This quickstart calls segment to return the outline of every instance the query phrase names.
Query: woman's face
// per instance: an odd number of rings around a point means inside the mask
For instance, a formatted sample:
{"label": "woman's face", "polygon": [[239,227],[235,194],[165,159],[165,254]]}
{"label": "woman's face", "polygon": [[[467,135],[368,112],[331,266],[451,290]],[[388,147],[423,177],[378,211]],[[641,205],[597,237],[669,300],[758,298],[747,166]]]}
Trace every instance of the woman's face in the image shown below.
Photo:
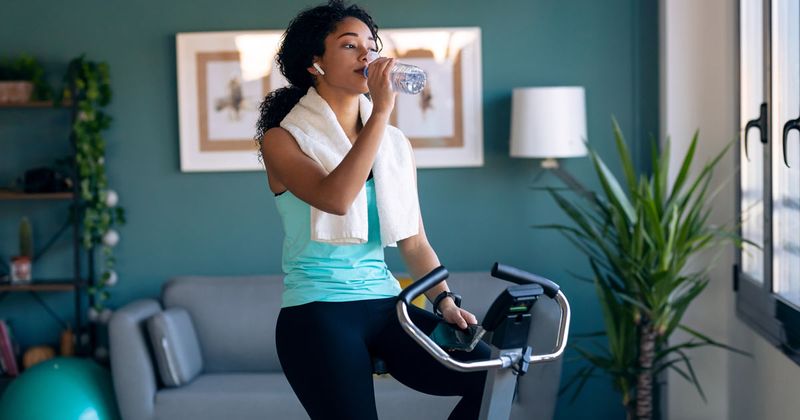
{"label": "woman's face", "polygon": [[339,23],[334,31],[325,38],[325,51],[323,57],[315,57],[315,61],[326,74],[321,76],[314,67],[309,67],[308,71],[315,75],[319,84],[326,84],[333,88],[344,90],[359,94],[368,92],[367,80],[363,73],[364,69],[367,65],[367,54],[370,50],[377,51],[376,43],[368,26],[358,18],[348,17]]}

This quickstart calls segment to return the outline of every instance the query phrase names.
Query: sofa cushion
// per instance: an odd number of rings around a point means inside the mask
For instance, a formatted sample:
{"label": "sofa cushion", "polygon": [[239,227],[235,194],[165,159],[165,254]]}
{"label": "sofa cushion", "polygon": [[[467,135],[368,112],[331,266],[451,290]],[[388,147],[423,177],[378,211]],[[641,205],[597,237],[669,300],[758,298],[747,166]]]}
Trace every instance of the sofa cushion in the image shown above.
{"label": "sofa cushion", "polygon": [[205,373],[229,373],[240,372],[257,373],[281,371],[275,346],[275,325],[281,305],[281,296],[283,288],[282,276],[272,275],[268,276],[243,276],[233,277],[211,276],[184,276],[174,278],[165,283],[162,292],[163,304],[165,308],[180,307],[185,308],[191,316],[202,352]]}
{"label": "sofa cushion", "polygon": [[147,320],[147,328],[151,341],[159,373],[164,385],[170,387],[180,386],[190,382],[202,371],[203,363],[198,341],[189,314],[183,308],[170,308],[151,317]]}
{"label": "sofa cushion", "polygon": [[[251,374],[239,373],[235,374],[201,374],[191,384],[178,388],[161,389],[156,395],[155,401],[157,418],[165,420],[184,419],[202,420],[209,419],[234,419],[239,420],[260,419],[279,419],[283,420],[308,419],[307,415],[283,374],[273,373]],[[410,418],[431,419],[445,419],[461,397],[444,397],[432,396],[411,390],[387,375],[378,377],[374,380],[377,410],[381,420],[397,420]]]}
{"label": "sofa cushion", "polygon": [[259,419],[304,419],[308,418],[285,377],[282,373],[263,373],[257,374],[234,373],[230,374],[201,374],[191,384],[178,388],[162,389],[156,394],[155,403],[157,418],[165,420],[184,419],[202,420],[207,419],[234,419],[238,420]]}

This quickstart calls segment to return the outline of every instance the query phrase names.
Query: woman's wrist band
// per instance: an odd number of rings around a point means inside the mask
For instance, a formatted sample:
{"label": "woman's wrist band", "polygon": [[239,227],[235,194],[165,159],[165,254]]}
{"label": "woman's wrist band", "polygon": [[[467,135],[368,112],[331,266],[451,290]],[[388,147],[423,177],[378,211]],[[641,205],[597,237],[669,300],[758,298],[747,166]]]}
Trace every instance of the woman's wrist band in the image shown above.
{"label": "woman's wrist band", "polygon": [[448,297],[452,298],[454,301],[456,306],[460,308],[462,299],[460,295],[447,291],[443,291],[434,299],[433,304],[433,310],[435,314],[441,317],[443,316],[439,308],[441,301]]}

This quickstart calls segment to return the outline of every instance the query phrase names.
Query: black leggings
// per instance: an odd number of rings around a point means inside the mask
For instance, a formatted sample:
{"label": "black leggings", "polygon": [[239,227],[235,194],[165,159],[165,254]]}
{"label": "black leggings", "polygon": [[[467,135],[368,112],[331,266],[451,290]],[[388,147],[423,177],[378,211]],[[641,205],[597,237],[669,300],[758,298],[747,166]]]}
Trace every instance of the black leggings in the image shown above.
{"label": "black leggings", "polygon": [[[437,361],[416,343],[400,326],[395,310],[396,298],[342,302],[316,302],[284,308],[280,311],[276,328],[277,351],[283,371],[306,411],[313,420],[328,419],[377,420],[374,394],[372,357],[377,357],[383,360],[389,373],[403,384],[421,392],[434,395],[463,397],[451,413],[449,419],[478,419],[486,373],[482,372],[463,373],[448,369]],[[410,305],[408,314],[422,331],[429,334],[440,319],[431,313]],[[453,357],[464,361],[490,358],[490,347],[481,341],[472,352],[451,352]]]}

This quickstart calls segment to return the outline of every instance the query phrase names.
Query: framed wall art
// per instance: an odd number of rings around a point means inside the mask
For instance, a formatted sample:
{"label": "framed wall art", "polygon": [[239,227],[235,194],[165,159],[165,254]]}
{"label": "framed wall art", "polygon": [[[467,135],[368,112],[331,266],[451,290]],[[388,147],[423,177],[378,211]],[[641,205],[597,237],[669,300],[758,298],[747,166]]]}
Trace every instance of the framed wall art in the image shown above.
{"label": "framed wall art", "polygon": [[416,162],[419,168],[464,167],[483,166],[482,88],[480,28],[447,28],[427,29],[386,29],[378,32],[383,44],[382,56],[396,57],[398,61],[421,67],[427,74],[426,87],[420,95],[398,95],[390,123],[401,129],[410,140],[414,149]]}
{"label": "framed wall art", "polygon": [[181,33],[176,36],[180,143],[180,165],[183,172],[206,171],[240,171],[263,170],[262,164],[258,161],[256,144],[253,139],[259,114],[258,108],[265,95],[278,86],[274,86],[273,64],[282,31]]}

